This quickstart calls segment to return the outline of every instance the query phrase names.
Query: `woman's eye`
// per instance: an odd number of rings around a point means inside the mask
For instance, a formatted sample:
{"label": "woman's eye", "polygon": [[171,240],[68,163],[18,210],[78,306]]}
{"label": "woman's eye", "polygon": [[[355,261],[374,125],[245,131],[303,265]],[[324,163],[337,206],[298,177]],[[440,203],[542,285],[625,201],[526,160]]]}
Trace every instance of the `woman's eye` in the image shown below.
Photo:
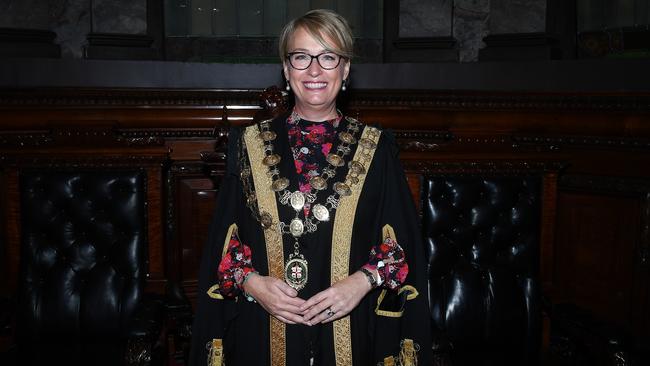
{"label": "woman's eye", "polygon": [[337,58],[333,55],[327,54],[323,55],[322,56],[322,60],[327,61],[335,61],[336,59]]}
{"label": "woman's eye", "polygon": [[294,57],[295,60],[299,61],[303,61],[307,59],[308,58],[306,54],[295,54]]}

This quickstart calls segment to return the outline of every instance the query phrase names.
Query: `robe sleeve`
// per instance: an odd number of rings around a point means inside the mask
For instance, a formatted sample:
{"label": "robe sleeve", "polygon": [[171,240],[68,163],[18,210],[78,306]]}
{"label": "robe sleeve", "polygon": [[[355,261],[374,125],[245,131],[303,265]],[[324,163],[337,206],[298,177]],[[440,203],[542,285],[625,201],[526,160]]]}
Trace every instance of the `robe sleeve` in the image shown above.
{"label": "robe sleeve", "polygon": [[377,299],[375,310],[376,322],[375,333],[375,361],[388,363],[391,356],[397,365],[398,357],[416,359],[419,365],[432,365],[430,314],[428,300],[427,267],[419,217],[402,167],[398,157],[398,150],[394,137],[390,131],[383,131],[378,149],[380,168],[382,173],[381,186],[381,202],[378,215],[380,227],[374,230],[382,230],[381,236],[384,240],[388,237],[398,242],[403,249],[405,260],[408,265],[408,274],[399,290],[383,289]]}
{"label": "robe sleeve", "polygon": [[221,261],[225,246],[227,246],[240,217],[247,209],[243,201],[243,195],[239,175],[239,165],[237,160],[241,133],[240,128],[232,128],[229,133],[226,173],[218,187],[218,191],[216,203],[209,229],[207,241],[204,247],[199,271],[198,284],[197,302],[192,333],[192,340],[189,365],[206,365],[210,353],[213,341],[220,340],[224,348],[228,347],[226,334],[228,330],[229,322],[235,317],[237,309],[235,301],[224,298],[219,292],[218,267]]}

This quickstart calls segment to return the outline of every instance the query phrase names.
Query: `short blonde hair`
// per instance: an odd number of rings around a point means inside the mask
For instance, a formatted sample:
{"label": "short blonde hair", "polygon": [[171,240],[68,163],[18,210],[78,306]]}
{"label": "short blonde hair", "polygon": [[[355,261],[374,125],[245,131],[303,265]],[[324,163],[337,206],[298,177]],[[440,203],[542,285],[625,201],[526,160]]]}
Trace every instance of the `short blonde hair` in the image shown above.
{"label": "short blonde hair", "polygon": [[[291,21],[285,26],[280,34],[279,43],[279,54],[282,61],[284,61],[289,51],[288,48],[290,40],[297,29],[302,28],[318,41],[322,45],[324,49],[335,53],[348,59],[353,58],[353,38],[351,29],[347,21],[340,15],[333,11],[325,9],[316,9],[308,12],[302,16]],[[329,44],[325,38],[329,38],[334,44]]]}

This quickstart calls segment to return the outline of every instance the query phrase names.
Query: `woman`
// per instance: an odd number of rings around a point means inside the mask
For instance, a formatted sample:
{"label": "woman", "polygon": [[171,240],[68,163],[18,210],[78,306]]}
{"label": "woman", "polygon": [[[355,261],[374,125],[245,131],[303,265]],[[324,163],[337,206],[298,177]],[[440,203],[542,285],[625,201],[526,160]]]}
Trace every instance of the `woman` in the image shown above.
{"label": "woman", "polygon": [[194,326],[191,365],[328,365],[427,365],[431,363],[428,308],[424,255],[414,207],[391,134],[342,115],[336,108],[336,96],[346,88],[352,54],[352,34],[346,21],[336,13],[325,10],[313,10],[286,25],[280,37],[280,53],[288,89],[295,94],[295,104],[291,114],[230,132],[228,172],[220,188],[217,206],[201,268],[198,305]]}

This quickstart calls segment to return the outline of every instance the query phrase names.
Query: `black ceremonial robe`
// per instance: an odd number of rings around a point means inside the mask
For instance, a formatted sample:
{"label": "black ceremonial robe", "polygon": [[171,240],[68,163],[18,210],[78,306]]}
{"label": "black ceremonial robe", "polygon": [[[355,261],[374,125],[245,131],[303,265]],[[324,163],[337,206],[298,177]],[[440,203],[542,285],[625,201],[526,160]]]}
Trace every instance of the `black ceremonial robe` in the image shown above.
{"label": "black ceremonial robe", "polygon": [[[431,365],[430,311],[428,307],[425,258],[418,218],[398,155],[393,135],[388,131],[376,130],[377,145],[364,180],[356,185],[357,202],[350,197],[341,197],[341,204],[328,221],[320,223],[316,232],[300,238],[300,251],[307,259],[309,267],[307,286],[299,291],[299,297],[306,299],[329,287],[334,277],[353,273],[368,261],[371,247],[383,241],[387,234],[393,236],[404,249],[409,272],[401,291],[386,290],[380,287],[372,290],[348,316],[336,321],[311,327],[303,325],[286,325],[273,318],[257,303],[246,301],[241,295],[238,299],[222,298],[218,292],[217,270],[224,247],[228,242],[235,223],[240,241],[251,248],[253,265],[260,274],[267,275],[275,268],[284,266],[284,261],[293,251],[293,239],[287,234],[276,241],[285,258],[274,258],[266,246],[268,237],[247,206],[240,176],[240,145],[258,133],[257,126],[245,128],[232,128],[229,137],[227,172],[220,186],[215,210],[201,264],[197,308],[193,329],[190,365],[218,364],[222,360],[224,365],[310,365],[310,360],[316,365],[376,365],[380,362],[400,364],[400,356],[407,365],[409,357],[417,357],[419,365]],[[282,176],[291,179],[290,191],[298,190],[298,180],[288,140],[286,118],[278,118],[271,123],[271,130],[276,133],[275,151],[282,159],[278,166]],[[345,163],[328,182],[328,189],[318,194],[316,203],[323,203],[332,192],[332,183],[344,180],[348,169]],[[292,208],[278,204],[276,216],[288,223],[295,215]],[[359,144],[355,144],[346,161],[358,156]],[[337,131],[345,131],[349,122],[343,118]],[[259,202],[262,195],[266,187],[255,187]],[[247,145],[248,153],[242,157],[250,160],[252,147]],[[365,125],[355,136],[360,138],[363,130],[373,131]],[[251,168],[255,171],[255,161],[251,161]]]}

